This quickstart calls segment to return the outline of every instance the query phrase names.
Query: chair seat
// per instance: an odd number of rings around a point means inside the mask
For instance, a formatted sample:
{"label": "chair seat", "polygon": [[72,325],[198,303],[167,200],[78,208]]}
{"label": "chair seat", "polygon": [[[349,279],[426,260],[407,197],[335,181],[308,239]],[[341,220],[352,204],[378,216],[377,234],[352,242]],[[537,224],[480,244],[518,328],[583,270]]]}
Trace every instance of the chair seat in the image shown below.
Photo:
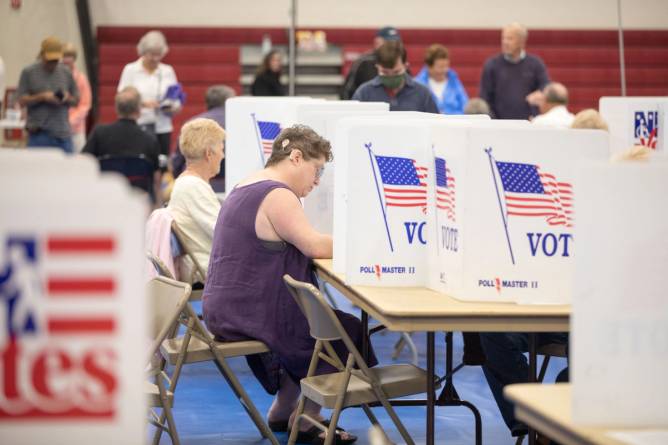
{"label": "chair seat", "polygon": [[[426,371],[411,364],[401,364],[370,368],[370,372],[374,374],[388,399],[426,392],[427,384],[427,375]],[[318,404],[327,408],[333,408],[345,372],[338,372],[305,378],[301,380],[301,388],[304,396]],[[347,390],[347,395],[342,406],[346,407],[374,402],[377,398],[370,384],[369,384],[352,374]]]}
{"label": "chair seat", "polygon": [[[159,389],[157,385],[151,382],[145,381],[144,384],[144,394],[146,395],[149,406],[156,407],[162,407],[163,405],[162,401],[160,398]],[[166,391],[169,407],[173,407],[173,403],[174,397],[173,392],[169,391]]]}
{"label": "chair seat", "polygon": [[[260,341],[249,340],[247,341],[225,342],[214,342],[215,349],[225,358],[251,355],[270,351],[268,347]],[[213,355],[207,343],[192,335],[187,350],[183,363],[193,363],[212,360],[214,359]],[[183,343],[184,336],[167,339],[163,342],[160,349],[163,356],[171,365],[175,365]]]}

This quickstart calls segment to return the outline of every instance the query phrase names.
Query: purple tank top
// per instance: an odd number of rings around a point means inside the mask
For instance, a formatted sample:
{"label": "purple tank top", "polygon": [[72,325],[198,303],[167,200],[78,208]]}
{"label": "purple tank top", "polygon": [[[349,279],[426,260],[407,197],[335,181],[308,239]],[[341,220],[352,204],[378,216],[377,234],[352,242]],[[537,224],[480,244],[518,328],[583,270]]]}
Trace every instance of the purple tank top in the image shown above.
{"label": "purple tank top", "polygon": [[[271,248],[255,234],[255,222],[258,209],[269,192],[277,188],[288,188],[285,184],[268,179],[234,189],[223,203],[214,231],[213,244],[203,298],[203,316],[208,329],[216,336],[228,341],[255,339],[265,342],[282,367],[297,381],[306,376],[315,342],[310,335],[307,320],[290,294],[282,279],[285,273],[300,281],[310,282],[316,285],[311,261],[293,245],[283,242],[276,248],[273,242]],[[254,373],[267,389],[273,387],[268,381],[277,379],[277,369],[265,361],[252,361],[249,355],[247,359]],[[361,348],[362,332],[360,322],[354,316],[335,310],[337,316],[352,339]],[[348,353],[342,342],[338,341],[332,344],[344,362]],[[333,368],[322,360],[315,373],[332,372]],[[369,365],[373,367],[377,362],[372,350]]]}
{"label": "purple tank top", "polygon": [[282,276],[287,273],[299,281],[313,282],[312,264],[310,260],[291,244],[283,242],[280,249],[267,247],[266,243],[258,238],[255,231],[255,222],[258,209],[268,193],[277,188],[288,188],[283,183],[265,180],[234,189],[223,203],[215,229],[207,279],[203,295],[203,312],[206,325],[213,334],[230,341],[252,338],[263,341],[274,351],[280,354],[285,347],[293,354],[302,348],[310,358],[313,345],[306,320],[284,284]]}

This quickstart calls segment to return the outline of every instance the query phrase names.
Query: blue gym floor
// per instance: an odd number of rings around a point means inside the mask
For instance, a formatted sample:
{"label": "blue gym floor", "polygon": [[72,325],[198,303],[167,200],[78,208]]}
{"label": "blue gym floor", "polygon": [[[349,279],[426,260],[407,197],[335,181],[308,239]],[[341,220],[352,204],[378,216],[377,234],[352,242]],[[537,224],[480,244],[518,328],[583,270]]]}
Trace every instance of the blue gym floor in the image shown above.
{"label": "blue gym floor", "polygon": [[[178,432],[183,445],[271,444],[263,439],[212,362],[197,364],[185,365],[175,395],[174,414]],[[474,404],[481,413],[483,428],[483,445],[510,445],[516,443],[503,422],[480,367],[465,366],[454,375],[455,386],[461,398]],[[463,407],[436,407],[436,443],[454,445],[474,444],[474,421],[470,411]],[[273,398],[265,392],[249,370],[244,358],[230,360],[231,366],[261,413],[265,416]],[[397,407],[396,411],[417,444],[425,444],[425,409],[421,407]],[[339,425],[359,437],[357,445],[369,445],[368,432],[370,424],[362,410],[353,408],[343,411]],[[372,335],[372,342],[381,365],[392,363],[391,354],[399,334],[390,332]],[[397,443],[403,443],[399,434],[382,408],[373,408],[375,412],[391,439]],[[444,334],[436,334],[436,364],[439,375],[443,375],[445,347]],[[415,333],[413,339],[418,348],[420,367],[426,367],[426,336],[422,333]],[[566,366],[565,359],[552,358],[545,382],[553,382],[558,372]],[[463,344],[461,334],[455,333],[454,338],[454,353],[455,365],[461,362]],[[336,299],[340,309],[353,313],[360,314],[342,296]],[[285,433],[276,433],[279,443],[286,444],[289,436]],[[398,361],[410,362],[409,352],[405,348]],[[163,434],[161,444],[170,444],[169,435]],[[148,432],[151,438],[153,429]]]}

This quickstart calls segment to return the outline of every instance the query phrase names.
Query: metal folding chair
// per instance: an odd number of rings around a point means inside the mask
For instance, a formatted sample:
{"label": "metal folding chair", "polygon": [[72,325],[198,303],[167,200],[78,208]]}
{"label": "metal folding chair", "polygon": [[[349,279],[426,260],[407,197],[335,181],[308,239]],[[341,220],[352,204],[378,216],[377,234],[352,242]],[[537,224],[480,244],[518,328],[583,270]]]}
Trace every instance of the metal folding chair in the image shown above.
{"label": "metal folding chair", "polygon": [[[164,338],[160,346],[160,352],[163,359],[160,364],[160,369],[165,369],[167,363],[174,366],[171,378],[170,390],[174,393],[178,382],[183,364],[195,363],[212,360],[264,438],[268,438],[273,445],[278,445],[278,441],[268,426],[227,362],[227,358],[251,355],[270,351],[263,342],[251,340],[246,341],[224,342],[216,341],[214,337],[202,323],[188,301],[178,319],[185,328],[184,335],[178,335],[178,326],[173,327],[170,333]],[[169,272],[159,259],[147,251],[147,256],[155,266],[158,273]],[[158,429],[154,434],[153,445],[159,444],[162,429]],[[164,423],[164,413],[160,418]]]}
{"label": "metal folding chair", "polygon": [[[148,305],[150,317],[149,327],[152,340],[147,359],[149,364],[148,373],[152,381],[145,382],[145,393],[149,402],[149,422],[157,427],[157,431],[167,431],[174,445],[180,444],[172,412],[175,382],[165,373],[163,367],[156,363],[155,358],[163,341],[169,334],[187,305],[190,292],[190,285],[163,277],[157,277],[149,282],[147,286]],[[152,408],[161,408],[162,412],[159,416]],[[182,360],[176,364],[180,368]]]}
{"label": "metal folding chair", "polygon": [[[288,275],[284,275],[284,281],[308,321],[311,335],[316,341],[307,376],[301,380],[301,394],[295,424],[292,428],[288,444],[294,445],[298,431],[298,421],[305,420],[321,429],[325,434],[325,445],[334,443],[337,423],[343,408],[360,405],[373,425],[380,427],[377,419],[368,404],[379,402],[385,409],[407,444],[415,444],[387,399],[426,392],[428,377],[426,371],[411,364],[389,365],[370,369],[341,324],[332,308],[328,305],[320,292],[312,284],[296,281]],[[306,398],[323,407],[332,409],[332,416],[328,427],[303,412]],[[345,366],[330,343],[335,340],[342,340],[349,352]],[[320,359],[325,361],[336,368],[338,372],[322,375],[314,375]]]}
{"label": "metal folding chair", "polygon": [[[197,259],[193,252],[188,247],[185,234],[183,232],[178,226],[174,220],[171,227],[172,232],[176,238],[183,256],[188,258],[188,260],[192,262],[193,266],[190,277],[187,277],[187,281],[191,283],[202,282],[200,283],[205,283],[206,279],[207,271],[201,263]],[[193,296],[190,300],[200,300],[203,289],[197,289],[193,291]]]}

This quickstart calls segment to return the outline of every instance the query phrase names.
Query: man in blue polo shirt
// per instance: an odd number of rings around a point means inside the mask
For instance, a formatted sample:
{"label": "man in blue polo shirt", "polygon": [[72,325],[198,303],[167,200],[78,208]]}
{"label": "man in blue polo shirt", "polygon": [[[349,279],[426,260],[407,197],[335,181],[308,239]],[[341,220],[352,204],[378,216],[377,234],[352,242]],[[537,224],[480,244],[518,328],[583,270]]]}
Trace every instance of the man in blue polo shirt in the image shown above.
{"label": "man in blue polo shirt", "polygon": [[407,74],[406,63],[406,52],[403,45],[400,41],[386,41],[375,52],[378,75],[373,79],[361,85],[351,99],[366,102],[385,102],[390,104],[390,111],[415,111],[440,113],[428,88],[414,81],[411,76]]}

